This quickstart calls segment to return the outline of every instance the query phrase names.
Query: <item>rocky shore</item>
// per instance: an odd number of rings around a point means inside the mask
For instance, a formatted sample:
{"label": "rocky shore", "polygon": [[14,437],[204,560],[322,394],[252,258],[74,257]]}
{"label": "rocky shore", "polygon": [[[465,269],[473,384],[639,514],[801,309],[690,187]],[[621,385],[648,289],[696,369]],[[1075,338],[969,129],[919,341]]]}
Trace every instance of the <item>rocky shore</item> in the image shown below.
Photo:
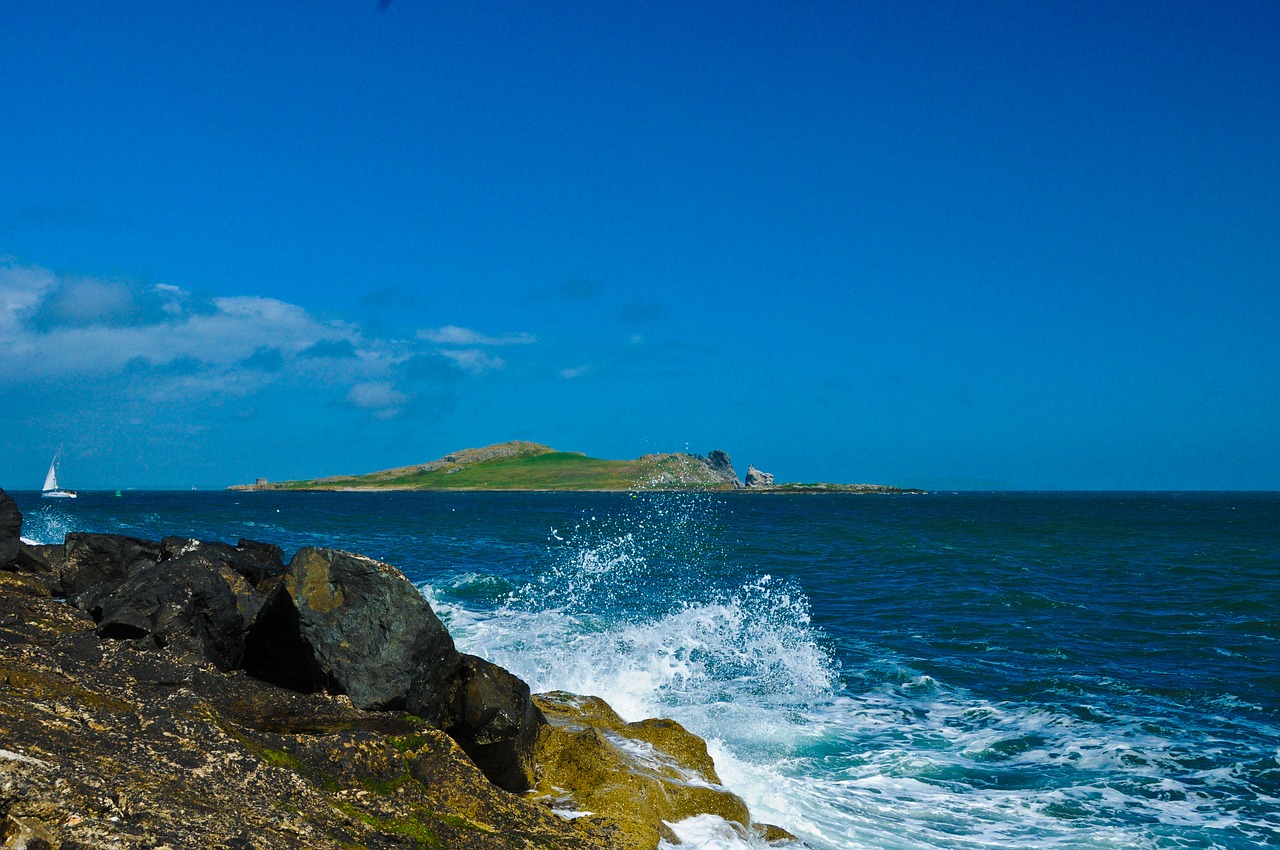
{"label": "rocky shore", "polygon": [[755,842],[793,843],[785,830],[753,822],[744,801],[722,787],[704,742],[671,720],[624,721],[600,698],[562,693],[531,695],[527,684],[498,665],[457,651],[450,635],[417,589],[391,565],[335,549],[303,548],[286,564],[278,546],[247,540],[232,544],[172,537],[157,542],[107,534],[71,533],[60,545],[33,545],[20,540],[22,514],[0,489],[0,847],[10,850],[80,850],[84,848],[536,848],[648,850],[676,839],[668,824],[702,814],[715,815]]}

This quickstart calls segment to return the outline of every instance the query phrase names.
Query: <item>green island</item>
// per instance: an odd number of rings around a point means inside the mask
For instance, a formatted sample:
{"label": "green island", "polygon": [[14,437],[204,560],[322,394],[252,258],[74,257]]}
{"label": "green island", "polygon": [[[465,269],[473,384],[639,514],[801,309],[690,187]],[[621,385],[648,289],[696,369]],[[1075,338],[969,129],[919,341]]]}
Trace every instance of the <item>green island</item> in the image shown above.
{"label": "green island", "polygon": [[579,452],[565,452],[531,441],[513,441],[451,453],[431,462],[394,468],[370,473],[273,482],[260,478],[255,484],[234,485],[227,489],[247,491],[576,491],[699,490],[762,493],[921,493],[925,491],[876,484],[774,483],[773,476],[750,467],[744,484],[738,477],[726,452],[715,450],[704,456],[684,452],[650,454],[631,460],[596,459]]}

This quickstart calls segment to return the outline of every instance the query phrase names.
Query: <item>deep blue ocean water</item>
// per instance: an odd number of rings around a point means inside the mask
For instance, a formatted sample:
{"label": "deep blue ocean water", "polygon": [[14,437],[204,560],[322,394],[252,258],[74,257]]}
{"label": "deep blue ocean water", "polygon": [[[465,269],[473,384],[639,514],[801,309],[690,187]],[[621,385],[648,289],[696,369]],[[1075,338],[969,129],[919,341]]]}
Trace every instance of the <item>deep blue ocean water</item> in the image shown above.
{"label": "deep blue ocean water", "polygon": [[[814,848],[1237,848],[1280,845],[1280,493],[943,493],[924,496],[792,496],[729,494],[316,494],[128,491],[84,494],[75,503],[43,503],[36,493],[13,493],[25,515],[24,537],[51,543],[70,530],[274,541],[290,552],[303,545],[333,545],[391,562],[423,588],[463,648],[505,665],[541,691],[558,688],[604,696],[628,719],[669,715],[707,739],[726,785],[746,798],[757,818],[783,825]],[[711,849],[747,846],[712,822],[682,824],[690,844]]]}

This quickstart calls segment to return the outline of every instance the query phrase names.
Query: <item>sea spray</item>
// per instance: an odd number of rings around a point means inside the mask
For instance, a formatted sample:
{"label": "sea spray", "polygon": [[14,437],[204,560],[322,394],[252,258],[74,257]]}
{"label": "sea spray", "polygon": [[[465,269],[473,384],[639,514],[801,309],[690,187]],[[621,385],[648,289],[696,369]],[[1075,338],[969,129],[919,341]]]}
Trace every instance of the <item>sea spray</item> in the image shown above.
{"label": "sea spray", "polygon": [[[838,677],[834,663],[811,624],[807,599],[795,584],[724,563],[724,551],[708,533],[723,505],[689,494],[638,499],[619,515],[589,517],[567,529],[550,529],[547,571],[481,615],[458,600],[476,581],[471,575],[458,585],[424,588],[463,647],[502,664],[528,681],[535,691],[561,690],[602,696],[628,720],[652,716],[673,717],[704,738],[718,761],[744,780],[738,793],[757,797],[769,812],[785,813],[767,803],[780,775],[762,776],[756,765],[791,758],[817,734],[803,715],[812,705],[831,702]],[[674,826],[686,845],[696,847],[746,847],[750,841],[727,824],[706,818]],[[751,576],[735,585],[726,580],[736,572]]]}
{"label": "sea spray", "polygon": [[24,510],[22,529],[22,537],[28,541],[39,544],[58,544],[63,542],[65,535],[71,532],[83,530],[76,525],[76,515],[61,502],[51,503],[46,502],[33,509]]}

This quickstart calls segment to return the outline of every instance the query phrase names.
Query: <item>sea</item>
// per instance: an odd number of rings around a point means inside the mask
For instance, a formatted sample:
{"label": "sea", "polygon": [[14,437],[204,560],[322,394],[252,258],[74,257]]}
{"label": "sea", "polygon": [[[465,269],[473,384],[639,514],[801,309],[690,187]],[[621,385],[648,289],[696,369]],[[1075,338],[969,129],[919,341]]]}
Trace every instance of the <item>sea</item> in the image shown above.
{"label": "sea", "polygon": [[[305,544],[338,547],[392,563],[420,587],[464,650],[492,659],[527,680],[536,692],[557,689],[602,696],[628,720],[670,716],[706,740],[724,784],[747,801],[756,819],[781,825],[815,850],[953,848],[1250,848],[1280,845],[1280,493],[1144,492],[1139,493],[967,492],[898,495],[694,493],[322,493],[126,491],[82,494],[76,502],[43,502],[36,493],[16,493],[30,540],[55,543],[72,530],[274,542],[290,553]],[[685,848],[762,847],[706,815],[673,825]]]}

